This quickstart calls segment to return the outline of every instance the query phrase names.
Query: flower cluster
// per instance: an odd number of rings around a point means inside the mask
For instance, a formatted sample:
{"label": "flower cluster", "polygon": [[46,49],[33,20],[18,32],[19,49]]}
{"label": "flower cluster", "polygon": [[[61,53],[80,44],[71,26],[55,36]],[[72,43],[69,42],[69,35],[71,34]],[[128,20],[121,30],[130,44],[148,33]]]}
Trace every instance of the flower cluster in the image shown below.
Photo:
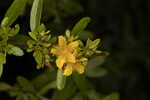
{"label": "flower cluster", "polygon": [[82,74],[84,71],[85,66],[81,63],[84,61],[87,61],[88,59],[84,57],[79,58],[78,53],[79,42],[78,41],[74,41],[69,43],[64,36],[59,36],[58,39],[58,45],[56,45],[51,49],[51,53],[56,56],[57,56],[56,63],[56,64],[59,69],[63,69],[64,70],[63,75],[67,76],[71,75],[73,70],[75,70],[79,73]]}

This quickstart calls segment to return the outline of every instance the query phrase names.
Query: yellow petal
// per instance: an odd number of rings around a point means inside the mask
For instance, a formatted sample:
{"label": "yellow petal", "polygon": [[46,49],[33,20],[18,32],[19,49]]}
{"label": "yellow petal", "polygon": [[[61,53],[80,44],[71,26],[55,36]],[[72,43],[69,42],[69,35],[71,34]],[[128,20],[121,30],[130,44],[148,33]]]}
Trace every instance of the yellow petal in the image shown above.
{"label": "yellow petal", "polygon": [[56,55],[57,53],[57,49],[56,48],[52,48],[51,51],[52,54]]}
{"label": "yellow petal", "polygon": [[76,58],[77,57],[78,53],[76,49],[75,51],[74,49],[73,54]]}
{"label": "yellow petal", "polygon": [[78,41],[74,41],[74,42],[69,43],[68,47],[69,49],[73,49],[77,47],[78,47],[79,43]]}
{"label": "yellow petal", "polygon": [[58,38],[58,42],[59,46],[65,46],[67,43],[66,38],[63,36],[59,36]]}
{"label": "yellow petal", "polygon": [[84,73],[84,66],[83,66],[80,64],[74,64],[73,67],[76,71],[80,74]]}
{"label": "yellow petal", "polygon": [[56,61],[56,64],[59,69],[62,69],[63,66],[66,61],[66,58],[62,56],[59,56]]}
{"label": "yellow petal", "polygon": [[88,59],[84,57],[80,58],[80,61],[87,61]]}
{"label": "yellow petal", "polygon": [[68,76],[70,76],[72,73],[73,67],[72,69],[72,64],[67,64],[64,70],[63,75]]}
{"label": "yellow petal", "polygon": [[67,57],[67,62],[74,63],[76,62],[75,56],[73,54],[69,53],[65,56]]}

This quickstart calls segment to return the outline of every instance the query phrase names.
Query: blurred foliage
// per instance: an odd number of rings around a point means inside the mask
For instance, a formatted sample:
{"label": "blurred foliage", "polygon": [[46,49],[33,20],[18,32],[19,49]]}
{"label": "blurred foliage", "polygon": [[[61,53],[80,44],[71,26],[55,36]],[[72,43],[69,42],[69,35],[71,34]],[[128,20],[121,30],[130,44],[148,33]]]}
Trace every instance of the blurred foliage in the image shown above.
{"label": "blurred foliage", "polygon": [[[150,99],[149,95],[150,91],[149,86],[150,66],[149,49],[149,29],[150,19],[149,21],[150,13],[150,1],[148,0],[82,0],[44,0],[43,5],[43,10],[41,20],[41,22],[45,23],[46,27],[51,30],[51,35],[59,35],[64,33],[66,28],[71,30],[75,22],[76,22],[84,16],[89,16],[92,20],[87,29],[81,32],[80,33],[79,38],[83,40],[101,38],[101,44],[97,47],[110,52],[110,54],[108,57],[96,56],[95,54],[93,58],[89,58],[89,62],[87,66],[86,71],[84,75],[79,75],[75,73],[71,76],[67,78],[65,88],[61,90],[57,90],[56,77],[56,73],[53,67],[42,69],[40,71],[34,70],[35,62],[30,54],[25,53],[25,57],[11,59],[11,56],[8,56],[8,61],[4,67],[5,68],[4,73],[1,79],[0,88],[0,97],[4,100],[24,100],[81,100],[120,100],[142,100],[148,100]],[[29,40],[29,36],[27,36],[29,29],[29,20],[30,12],[33,0],[27,0],[26,8],[21,14],[21,16],[14,22],[21,25],[20,34],[15,36],[8,40],[8,43],[10,43],[25,49],[27,46],[26,42]],[[0,2],[0,12],[1,10],[0,21],[4,18],[5,13],[10,6],[14,0],[5,0]],[[2,67],[0,62],[0,72]],[[9,98],[8,95],[9,95],[14,98]]]}

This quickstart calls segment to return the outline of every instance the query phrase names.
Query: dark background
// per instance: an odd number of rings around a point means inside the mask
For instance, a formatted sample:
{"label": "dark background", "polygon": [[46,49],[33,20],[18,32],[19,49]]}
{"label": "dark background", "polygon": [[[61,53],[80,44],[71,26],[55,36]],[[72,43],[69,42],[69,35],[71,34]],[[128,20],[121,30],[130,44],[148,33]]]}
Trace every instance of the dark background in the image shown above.
{"label": "dark background", "polygon": [[[150,92],[149,83],[150,85],[150,55],[149,50],[150,52],[149,43],[150,31],[149,25],[150,27],[150,0],[75,0],[80,6],[74,9],[74,6],[70,7],[61,3],[62,0],[45,0],[43,13],[42,22],[47,25],[47,28],[51,30],[53,34],[63,34],[66,28],[71,28],[74,24],[76,22],[81,18],[85,16],[91,17],[92,21],[89,25],[87,29],[93,33],[93,39],[100,38],[102,41],[100,47],[103,50],[110,52],[110,56],[108,57],[103,65],[108,71],[108,75],[104,76],[105,77],[90,79],[96,87],[98,91],[104,94],[108,94],[114,92],[119,92],[121,100],[150,100],[149,94]],[[29,78],[30,79],[39,72],[35,69],[36,64],[34,60],[31,53],[25,53],[24,57],[7,56],[7,63],[4,67],[4,74],[0,80],[7,82],[11,84],[14,84],[18,75],[21,75]],[[28,34],[29,28],[29,19],[32,0],[28,2],[25,10],[21,17],[19,17],[15,23],[18,23],[22,27],[20,33],[23,34]],[[0,20],[2,20],[8,8],[11,4],[13,0],[0,0]],[[5,95],[7,96],[7,94],[0,94],[0,98]]]}

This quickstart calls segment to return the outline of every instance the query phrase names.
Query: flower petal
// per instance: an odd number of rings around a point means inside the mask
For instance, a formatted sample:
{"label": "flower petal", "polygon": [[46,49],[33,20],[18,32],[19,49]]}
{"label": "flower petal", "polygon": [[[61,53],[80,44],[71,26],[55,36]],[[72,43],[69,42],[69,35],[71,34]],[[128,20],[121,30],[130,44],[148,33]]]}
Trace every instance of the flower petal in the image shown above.
{"label": "flower petal", "polygon": [[66,58],[63,56],[59,56],[56,61],[56,64],[59,69],[62,69],[63,66],[66,61]]}
{"label": "flower petal", "polygon": [[73,54],[69,53],[65,56],[67,57],[67,62],[74,63],[76,62],[75,56]]}
{"label": "flower petal", "polygon": [[58,51],[56,48],[52,48],[51,51],[52,54],[57,55]]}
{"label": "flower petal", "polygon": [[77,57],[78,53],[76,49],[75,51],[74,49],[73,54],[76,58]]}
{"label": "flower petal", "polygon": [[80,74],[84,73],[84,66],[83,66],[80,64],[74,64],[73,67],[76,71]]}
{"label": "flower petal", "polygon": [[88,59],[84,57],[82,57],[82,59],[81,57],[79,61],[83,62],[81,61],[87,61]]}
{"label": "flower petal", "polygon": [[59,41],[58,42],[59,46],[65,46],[67,43],[66,38],[64,36],[60,36],[58,37]]}
{"label": "flower petal", "polygon": [[79,43],[78,41],[74,41],[74,42],[69,43],[68,47],[69,49],[73,49],[77,47],[78,47]]}
{"label": "flower petal", "polygon": [[72,65],[73,64],[67,64],[64,70],[63,75],[68,76],[70,76],[71,75],[73,70]]}

